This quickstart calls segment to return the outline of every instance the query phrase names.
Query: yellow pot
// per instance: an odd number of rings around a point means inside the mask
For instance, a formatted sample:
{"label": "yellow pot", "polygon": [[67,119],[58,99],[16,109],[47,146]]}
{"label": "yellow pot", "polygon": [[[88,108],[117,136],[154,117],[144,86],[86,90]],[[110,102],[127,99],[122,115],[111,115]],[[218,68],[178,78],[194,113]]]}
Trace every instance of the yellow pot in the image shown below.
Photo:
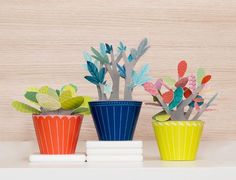
{"label": "yellow pot", "polygon": [[204,122],[199,120],[195,121],[169,121],[161,122],[153,121],[152,123],[154,130],[156,139],[159,149],[160,155],[162,160],[167,160],[171,161],[180,160],[186,161],[191,160],[195,160],[200,140],[202,133]]}

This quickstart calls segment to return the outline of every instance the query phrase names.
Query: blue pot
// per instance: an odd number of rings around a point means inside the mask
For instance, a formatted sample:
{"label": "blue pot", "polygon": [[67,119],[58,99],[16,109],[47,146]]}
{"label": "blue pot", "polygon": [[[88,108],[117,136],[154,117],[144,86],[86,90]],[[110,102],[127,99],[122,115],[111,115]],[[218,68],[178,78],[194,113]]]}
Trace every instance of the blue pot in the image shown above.
{"label": "blue pot", "polygon": [[91,101],[93,102],[89,102],[89,104],[91,112],[94,122],[98,136],[99,140],[108,141],[123,141],[132,140],[142,104],[142,102],[138,101]]}

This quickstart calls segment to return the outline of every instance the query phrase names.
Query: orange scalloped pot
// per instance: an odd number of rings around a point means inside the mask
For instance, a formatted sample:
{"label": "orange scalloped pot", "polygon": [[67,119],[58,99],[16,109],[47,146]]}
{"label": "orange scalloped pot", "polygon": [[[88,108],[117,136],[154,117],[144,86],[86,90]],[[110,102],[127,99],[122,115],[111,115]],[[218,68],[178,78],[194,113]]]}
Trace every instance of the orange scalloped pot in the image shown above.
{"label": "orange scalloped pot", "polygon": [[42,154],[74,154],[76,149],[78,139],[82,122],[83,116],[79,115],[64,115],[60,116],[54,115],[33,115],[33,120],[36,134],[39,147],[41,155]]}

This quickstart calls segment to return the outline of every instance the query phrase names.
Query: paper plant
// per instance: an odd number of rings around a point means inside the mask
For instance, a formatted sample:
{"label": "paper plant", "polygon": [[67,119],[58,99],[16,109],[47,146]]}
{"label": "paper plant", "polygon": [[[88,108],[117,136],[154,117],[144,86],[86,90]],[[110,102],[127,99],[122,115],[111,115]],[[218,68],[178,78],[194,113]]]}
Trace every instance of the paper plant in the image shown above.
{"label": "paper plant", "polygon": [[14,101],[12,102],[12,106],[18,111],[25,113],[37,114],[48,115],[55,115],[53,114],[62,115],[66,115],[85,114],[89,114],[88,101],[92,100],[90,99],[92,98],[85,96],[78,96],[76,95],[77,91],[77,87],[76,86],[71,84],[72,85],[67,85],[62,87],[61,90],[55,90],[47,86],[44,86],[40,88],[28,88],[24,96],[32,105],[32,106],[26,104],[18,101]]}
{"label": "paper plant", "polygon": [[153,119],[158,121],[175,120],[189,120],[194,108],[197,112],[192,118],[192,120],[198,120],[205,110],[209,109],[208,108],[215,99],[217,95],[216,93],[208,102],[205,102],[202,91],[210,80],[212,75],[206,75],[204,69],[198,69],[195,77],[194,73],[187,76],[185,74],[187,70],[187,63],[183,59],[178,65],[178,80],[173,79],[168,77],[163,79],[158,79],[155,84],[148,82],[143,85],[145,90],[151,94],[155,103],[150,103],[148,104],[161,106],[163,109],[163,111],[153,116]]}
{"label": "paper plant", "polygon": [[[92,47],[91,50],[93,54],[91,55],[87,53],[84,54],[84,57],[87,62],[87,69],[91,75],[85,77],[88,81],[96,85],[98,93],[99,100],[120,100],[119,94],[120,88],[120,78],[123,78],[125,80],[124,95],[124,100],[132,100],[132,95],[133,89],[137,86],[143,85],[146,82],[150,81],[150,77],[148,75],[149,69],[149,65],[144,65],[139,72],[134,71],[134,68],[139,59],[140,59],[149,48],[148,41],[145,37],[140,43],[137,49],[132,48],[127,56],[126,51],[127,53],[127,48],[121,41],[118,48],[116,52],[114,52],[113,46],[106,43],[100,43],[100,49],[98,50]],[[112,81],[112,88],[105,79],[108,72]]]}

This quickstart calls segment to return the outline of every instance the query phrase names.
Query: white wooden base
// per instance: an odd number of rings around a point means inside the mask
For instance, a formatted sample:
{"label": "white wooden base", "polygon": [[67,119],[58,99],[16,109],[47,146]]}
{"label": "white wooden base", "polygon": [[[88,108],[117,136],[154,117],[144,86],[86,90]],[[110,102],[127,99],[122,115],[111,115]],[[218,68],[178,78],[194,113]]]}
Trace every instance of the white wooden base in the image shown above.
{"label": "white wooden base", "polygon": [[64,155],[53,155],[37,154],[31,154],[29,157],[29,161],[32,162],[84,162],[86,161],[86,157],[85,154],[80,154]]}

